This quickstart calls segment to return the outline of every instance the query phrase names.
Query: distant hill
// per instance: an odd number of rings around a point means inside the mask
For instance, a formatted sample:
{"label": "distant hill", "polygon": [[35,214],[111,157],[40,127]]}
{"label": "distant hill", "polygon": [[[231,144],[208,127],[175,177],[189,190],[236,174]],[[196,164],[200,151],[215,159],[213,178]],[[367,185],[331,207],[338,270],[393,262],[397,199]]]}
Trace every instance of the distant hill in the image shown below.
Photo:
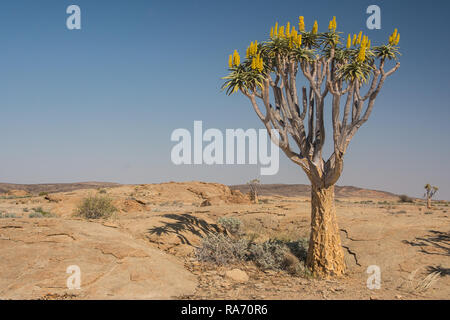
{"label": "distant hill", "polygon": [[[264,184],[259,186],[259,194],[263,196],[272,196],[301,197],[310,197],[311,188],[309,185],[297,184]],[[365,189],[351,186],[335,186],[335,196],[338,198],[373,198],[377,199],[386,198],[398,198],[398,195],[383,191]],[[233,190],[238,190],[244,193],[248,193],[250,189],[248,185],[235,185],[229,187]]]}
{"label": "distant hill", "polygon": [[92,189],[108,187],[116,187],[121,185],[117,183],[101,182],[80,182],[78,183],[66,183],[44,184],[18,184],[4,183],[0,183],[0,193],[6,193],[12,190],[23,190],[29,193],[33,194],[37,194],[41,192],[53,193],[60,192],[67,192],[80,189]]}
{"label": "distant hill", "polygon": [[[23,190],[32,194],[38,194],[41,192],[53,193],[60,192],[68,192],[80,189],[91,189],[117,187],[122,184],[107,182],[79,182],[77,183],[65,183],[43,184],[22,184],[0,183],[0,193],[6,193],[13,190]],[[263,196],[276,196],[274,195],[290,197],[309,197],[311,189],[309,185],[297,184],[264,184],[259,187],[259,194]],[[387,198],[398,198],[398,195],[389,192],[365,189],[351,186],[336,186],[335,191],[337,198],[372,198],[376,199]],[[248,193],[250,189],[248,185],[234,185],[229,188],[233,190],[238,190],[244,193]]]}

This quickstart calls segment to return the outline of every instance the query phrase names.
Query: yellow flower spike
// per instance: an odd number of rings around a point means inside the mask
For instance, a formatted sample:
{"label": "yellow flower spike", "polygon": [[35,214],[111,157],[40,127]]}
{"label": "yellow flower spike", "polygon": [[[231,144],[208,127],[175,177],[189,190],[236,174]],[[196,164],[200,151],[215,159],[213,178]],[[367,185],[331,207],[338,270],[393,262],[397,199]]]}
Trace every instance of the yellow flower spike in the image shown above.
{"label": "yellow flower spike", "polygon": [[351,47],[352,43],[351,35],[349,34],[348,33],[347,43],[347,47],[346,45],[347,49],[349,49]]}
{"label": "yellow flower spike", "polygon": [[287,22],[286,29],[285,27],[286,37],[290,37],[290,22]]}
{"label": "yellow flower spike", "polygon": [[284,26],[281,26],[279,29],[279,37],[284,38],[285,34],[284,33]]}
{"label": "yellow flower spike", "polygon": [[298,47],[301,47],[302,41],[302,34],[298,35],[297,39],[297,43]]}
{"label": "yellow flower spike", "polygon": [[393,39],[396,39],[397,37],[398,30],[396,29],[395,28],[393,35]]}
{"label": "yellow flower spike", "polygon": [[333,30],[334,32],[337,28],[336,16],[333,16],[333,21],[332,19],[333,25]]}
{"label": "yellow flower spike", "polygon": [[398,44],[400,40],[400,32],[399,34],[398,32],[397,37],[395,41],[395,45],[399,45]]}
{"label": "yellow flower spike", "polygon": [[357,59],[360,62],[364,62],[365,60],[366,47],[365,46],[361,46]]}
{"label": "yellow flower spike", "polygon": [[246,53],[246,58],[248,59],[250,54],[249,54],[251,46],[251,45],[247,48]]}
{"label": "yellow flower spike", "polygon": [[294,29],[291,33],[291,42],[296,43],[297,41],[298,34],[296,30]]}
{"label": "yellow flower spike", "polygon": [[264,59],[260,58],[259,65],[259,71],[261,72],[262,71],[264,67],[263,60]]}
{"label": "yellow flower spike", "polygon": [[330,20],[328,28],[330,32],[331,30],[332,32],[333,26],[333,22],[331,21]]}
{"label": "yellow flower spike", "polygon": [[240,64],[240,57],[238,52],[237,51],[236,49],[233,54],[233,63],[235,66],[239,66]]}
{"label": "yellow flower spike", "polygon": [[361,43],[362,33],[362,32],[361,30],[358,36],[357,41],[356,43],[359,44]]}
{"label": "yellow flower spike", "polygon": [[228,64],[230,69],[233,67],[233,57],[230,53],[229,58]]}
{"label": "yellow flower spike", "polygon": [[318,25],[317,20],[315,20],[312,31],[313,34],[317,34],[318,30]]}
{"label": "yellow flower spike", "polygon": [[250,56],[253,56],[255,51],[254,47],[255,49],[255,45],[252,41],[250,49]]}
{"label": "yellow flower spike", "polygon": [[274,36],[274,29],[272,26],[270,33],[270,38],[273,38]]}
{"label": "yellow flower spike", "polygon": [[278,35],[278,22],[276,22],[274,32],[275,37],[279,36]]}
{"label": "yellow flower spike", "polygon": [[368,40],[367,48],[370,49],[371,47],[371,40]]}
{"label": "yellow flower spike", "polygon": [[302,16],[300,16],[299,19],[299,31],[301,32],[305,31],[304,17]]}
{"label": "yellow flower spike", "polygon": [[357,37],[357,36],[358,35],[354,34],[352,43],[354,47],[356,45]]}

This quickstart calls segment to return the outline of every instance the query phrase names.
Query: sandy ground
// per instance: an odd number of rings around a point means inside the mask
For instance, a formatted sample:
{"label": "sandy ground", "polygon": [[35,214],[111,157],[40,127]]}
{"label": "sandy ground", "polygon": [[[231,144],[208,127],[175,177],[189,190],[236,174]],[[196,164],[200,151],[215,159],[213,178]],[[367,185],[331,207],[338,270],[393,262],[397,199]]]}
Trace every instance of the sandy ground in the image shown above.
{"label": "sandy ground", "polygon": [[[240,219],[247,234],[258,234],[258,242],[273,238],[292,240],[308,237],[310,220],[310,201],[304,197],[263,196],[261,204],[251,204],[247,197],[222,185],[194,182],[131,186],[97,189],[87,189],[36,196],[18,192],[0,197],[0,212],[14,214],[15,218],[0,218],[0,299],[263,299],[450,299],[450,241],[449,202],[436,203],[431,211],[421,202],[400,204],[395,197],[377,195],[373,197],[338,198],[336,202],[338,218],[348,271],[345,277],[327,280],[293,276],[283,271],[261,271],[251,263],[220,267],[198,262],[193,253],[204,237],[212,232],[224,231],[216,224],[219,217],[234,217]],[[81,200],[88,195],[109,196],[120,210],[113,219],[89,221],[74,216],[74,210]],[[78,265],[81,270],[81,290],[67,290],[67,267],[71,265]],[[367,267],[377,265],[381,272],[381,289],[367,288]],[[249,278],[240,282],[227,276],[227,272],[236,268],[246,273]],[[38,207],[55,215],[51,218],[28,218],[29,214]]]}

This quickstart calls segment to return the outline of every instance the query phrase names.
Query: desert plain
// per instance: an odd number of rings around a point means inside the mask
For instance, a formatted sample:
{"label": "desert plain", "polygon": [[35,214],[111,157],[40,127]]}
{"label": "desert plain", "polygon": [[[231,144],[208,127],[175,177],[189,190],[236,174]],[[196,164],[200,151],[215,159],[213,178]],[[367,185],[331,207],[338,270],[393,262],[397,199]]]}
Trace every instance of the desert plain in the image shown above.
{"label": "desert plain", "polygon": [[[427,209],[424,200],[414,198],[412,202],[402,202],[397,195],[386,192],[347,187],[336,187],[336,206],[342,243],[345,253],[347,269],[346,276],[321,280],[312,276],[293,274],[285,270],[261,269],[250,261],[240,261],[222,265],[200,261],[195,253],[205,238],[212,234],[231,236],[218,222],[220,218],[235,218],[242,222],[242,234],[259,242],[275,239],[286,241],[309,238],[310,224],[310,199],[308,186],[298,185],[261,185],[258,203],[253,203],[247,194],[248,186],[227,186],[215,183],[193,182],[171,182],[159,184],[125,185],[98,183],[39,185],[18,185],[0,184],[0,299],[284,299],[448,299],[450,295],[450,246],[449,201],[434,201],[432,209]],[[107,219],[85,219],[75,214],[77,206],[88,196],[108,197],[119,211]],[[81,289],[69,289],[67,267],[77,265],[81,272]],[[381,273],[379,289],[368,288],[369,266],[378,266]],[[32,217],[37,210],[51,214],[39,217]]]}

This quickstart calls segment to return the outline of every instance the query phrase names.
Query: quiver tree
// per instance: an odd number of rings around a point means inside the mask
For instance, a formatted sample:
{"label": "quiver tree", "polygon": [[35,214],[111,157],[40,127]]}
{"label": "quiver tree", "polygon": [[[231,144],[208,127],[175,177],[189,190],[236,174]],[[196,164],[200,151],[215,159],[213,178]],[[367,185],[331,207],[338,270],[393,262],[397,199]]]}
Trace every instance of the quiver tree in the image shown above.
{"label": "quiver tree", "polygon": [[249,185],[250,189],[249,195],[250,199],[252,202],[257,204],[259,203],[258,196],[258,188],[260,184],[260,180],[258,179],[254,179],[246,183]]}
{"label": "quiver tree", "polygon": [[426,189],[424,196],[426,198],[427,202],[427,208],[430,209],[431,209],[432,205],[432,201],[431,203],[432,198],[438,190],[438,187],[434,186],[429,185],[431,184],[426,184],[424,188]]}
{"label": "quiver tree", "polygon": [[[239,91],[249,99],[257,115],[268,131],[272,140],[291,160],[302,168],[311,182],[311,231],[307,264],[313,273],[320,276],[342,275],[345,271],[344,256],[337,224],[334,203],[334,186],[342,173],[344,155],[351,140],[357,131],[368,119],[372,111],[376,99],[386,79],[400,67],[399,62],[386,71],[389,60],[397,60],[400,36],[396,29],[390,37],[388,44],[373,47],[370,40],[360,32],[344,40],[336,29],[336,19],[331,20],[327,32],[319,33],[316,20],[311,31],[306,31],[303,17],[299,17],[298,30],[289,24],[279,27],[277,23],[271,30],[269,39],[261,44],[256,41],[251,43],[242,62],[236,49],[229,59],[229,73],[222,88],[229,94]],[[326,136],[324,118],[325,112],[331,112],[331,120],[333,151],[328,160],[323,159],[323,149]],[[325,107],[326,97],[330,97],[331,105]]]}

